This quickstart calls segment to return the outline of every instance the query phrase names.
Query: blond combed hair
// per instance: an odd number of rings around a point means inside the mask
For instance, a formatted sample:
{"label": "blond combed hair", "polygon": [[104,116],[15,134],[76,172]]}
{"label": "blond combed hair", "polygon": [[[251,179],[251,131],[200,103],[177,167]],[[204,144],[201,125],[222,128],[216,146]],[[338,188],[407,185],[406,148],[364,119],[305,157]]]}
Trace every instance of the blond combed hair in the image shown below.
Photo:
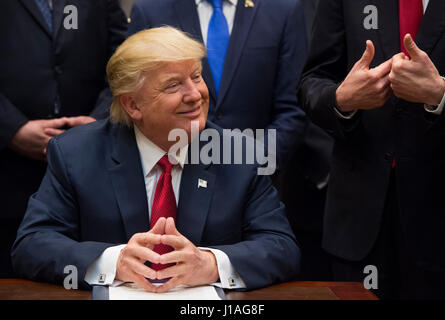
{"label": "blond combed hair", "polygon": [[165,27],[154,28],[141,31],[133,35],[124,41],[117,49],[108,62],[106,70],[110,88],[113,96],[113,101],[110,110],[110,117],[112,121],[130,126],[132,126],[132,120],[122,106],[120,102],[120,96],[123,94],[136,92],[140,89],[152,70],[156,69],[163,62],[173,62],[189,60],[193,60],[200,61],[205,55],[205,48],[202,43],[193,39],[185,33],[172,27],[164,26]]}

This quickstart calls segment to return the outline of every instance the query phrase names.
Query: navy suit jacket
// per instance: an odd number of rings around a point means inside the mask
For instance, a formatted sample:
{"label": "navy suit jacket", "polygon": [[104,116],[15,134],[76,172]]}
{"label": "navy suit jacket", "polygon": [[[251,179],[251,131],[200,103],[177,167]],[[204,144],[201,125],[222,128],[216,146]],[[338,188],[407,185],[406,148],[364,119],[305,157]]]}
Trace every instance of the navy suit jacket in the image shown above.
{"label": "navy suit jacket", "polygon": [[[38,192],[31,197],[26,215],[19,229],[12,253],[14,271],[21,276],[35,280],[63,284],[65,266],[73,265],[78,268],[79,280],[83,279],[87,269],[108,247],[127,242],[136,233],[149,231],[149,220],[147,198],[141,163],[133,129],[102,120],[88,125],[75,128],[51,140],[48,147],[48,169]],[[268,176],[257,176],[257,165],[185,164],[182,175],[177,216],[177,229],[197,246],[213,247],[224,251],[249,289],[265,286],[273,283],[292,279],[298,271],[300,253],[285,215],[285,210]],[[198,179],[207,180],[207,188],[198,187]],[[210,127],[223,131],[209,123]],[[87,286],[82,280],[81,287]]]}
{"label": "navy suit jacket", "polygon": [[[0,197],[2,205],[1,219],[21,219],[26,209],[26,204],[31,194],[37,190],[46,168],[45,163],[21,156],[7,147],[17,130],[30,120],[46,119],[55,117],[89,115],[98,118],[106,118],[110,104],[103,88],[107,88],[105,69],[106,63],[116,47],[125,39],[127,22],[117,0],[97,0],[93,1],[71,0],[54,0],[52,34],[34,0],[1,0],[0,5],[0,176]],[[78,11],[78,29],[65,29],[63,23],[68,14],[63,14],[66,5],[75,5]],[[60,99],[60,115],[54,115],[55,104],[57,95]]]}
{"label": "navy suit jacket", "polygon": [[[303,5],[300,0],[254,0],[254,7],[245,7],[245,1],[239,0],[237,5],[234,23],[228,47],[219,95],[217,98],[207,58],[203,62],[203,77],[209,89],[210,97],[209,120],[223,128],[277,129],[277,163],[280,167],[291,150],[295,148],[306,127],[305,113],[298,107],[296,89],[306,58],[306,37]],[[143,0],[135,3],[133,7],[128,31],[129,35],[148,28],[170,25],[188,33],[196,39],[203,42],[199,18],[194,0]]]}

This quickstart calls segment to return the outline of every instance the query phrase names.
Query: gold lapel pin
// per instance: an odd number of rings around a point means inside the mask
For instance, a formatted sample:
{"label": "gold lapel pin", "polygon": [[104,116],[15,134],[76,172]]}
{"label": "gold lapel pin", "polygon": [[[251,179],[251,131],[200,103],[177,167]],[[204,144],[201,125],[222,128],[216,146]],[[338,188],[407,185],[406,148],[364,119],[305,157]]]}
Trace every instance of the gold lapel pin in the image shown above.
{"label": "gold lapel pin", "polygon": [[248,7],[253,8],[254,6],[254,2],[251,0],[245,0],[245,5],[246,9]]}

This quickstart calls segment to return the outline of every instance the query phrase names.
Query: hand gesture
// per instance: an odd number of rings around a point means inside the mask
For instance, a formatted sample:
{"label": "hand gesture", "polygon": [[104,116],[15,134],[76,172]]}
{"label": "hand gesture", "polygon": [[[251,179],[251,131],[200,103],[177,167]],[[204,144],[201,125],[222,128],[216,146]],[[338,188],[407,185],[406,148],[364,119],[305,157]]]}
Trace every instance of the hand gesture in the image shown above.
{"label": "hand gesture", "polygon": [[435,66],[426,53],[419,48],[408,33],[404,38],[404,45],[411,58],[407,57],[404,53],[400,53],[394,56],[391,73],[389,74],[389,78],[393,92],[397,97],[410,102],[421,103],[432,105],[438,105],[441,101],[445,92],[445,82],[439,74]]}
{"label": "hand gesture", "polygon": [[145,278],[156,279],[156,271],[146,266],[144,262],[148,261],[152,263],[159,263],[160,259],[160,255],[153,251],[154,246],[161,243],[161,234],[164,234],[166,219],[164,218],[159,218],[154,227],[149,231],[145,233],[138,233],[132,236],[125,247],[121,250],[116,267],[116,280],[127,282],[134,282],[142,288],[150,292],[156,292],[156,287]]}
{"label": "hand gesture", "polygon": [[219,277],[216,260],[215,256],[210,251],[198,249],[195,245],[177,231],[173,218],[168,218],[165,225],[165,234],[161,236],[161,243],[171,246],[174,250],[168,253],[161,255],[159,260],[161,264],[176,263],[173,266],[157,271],[157,279],[172,278],[164,284],[156,289],[156,292],[165,292],[182,284],[190,286],[209,284],[217,281]]}
{"label": "hand gesture", "polygon": [[371,109],[383,106],[392,94],[389,78],[389,74],[391,70],[392,58],[386,61],[375,68],[371,69],[369,67],[374,57],[375,49],[371,40],[366,41],[366,48],[360,60],[356,62],[343,82],[337,89],[336,94],[336,99],[337,107],[343,112],[347,112],[359,109]]}

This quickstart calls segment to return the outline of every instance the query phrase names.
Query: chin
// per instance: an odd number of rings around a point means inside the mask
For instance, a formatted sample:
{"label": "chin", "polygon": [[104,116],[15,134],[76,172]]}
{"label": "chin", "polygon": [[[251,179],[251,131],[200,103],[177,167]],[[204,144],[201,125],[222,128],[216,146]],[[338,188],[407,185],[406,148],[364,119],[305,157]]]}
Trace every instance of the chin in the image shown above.
{"label": "chin", "polygon": [[206,119],[205,117],[201,117],[197,120],[199,120],[199,129],[200,133],[205,127],[206,125]]}
{"label": "chin", "polygon": [[[181,127],[181,128],[187,132],[188,137],[192,139],[204,129],[206,124],[206,118],[204,117],[199,117],[197,118],[189,121]],[[199,124],[196,128],[196,122],[199,122]]]}

